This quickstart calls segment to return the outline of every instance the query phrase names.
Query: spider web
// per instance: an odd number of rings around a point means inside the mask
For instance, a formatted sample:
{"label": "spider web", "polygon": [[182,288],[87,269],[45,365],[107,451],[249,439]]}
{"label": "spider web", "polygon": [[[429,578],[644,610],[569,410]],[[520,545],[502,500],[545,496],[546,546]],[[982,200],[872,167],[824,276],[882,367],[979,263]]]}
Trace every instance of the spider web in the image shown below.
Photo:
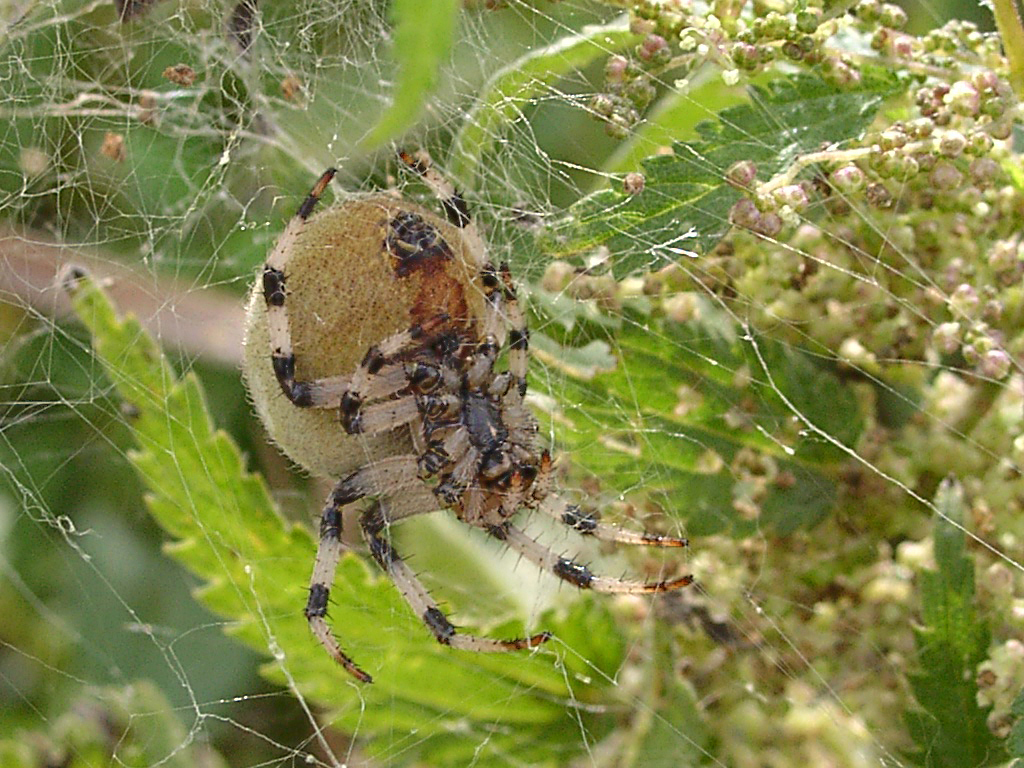
{"label": "spider web", "polygon": [[[357,689],[308,636],[301,614],[314,548],[305,535],[329,486],[296,473],[267,442],[239,383],[243,295],[288,216],[324,166],[338,166],[341,189],[398,188],[433,205],[426,190],[398,174],[391,145],[366,147],[402,73],[391,44],[401,41],[385,3],[242,4],[44,1],[3,6],[0,305],[0,756],[12,765],[116,759],[126,764],[521,765],[959,765],[1004,762],[1012,698],[1024,687],[1020,461],[1024,384],[1020,369],[1020,164],[1007,142],[977,153],[1002,169],[941,158],[928,169],[929,197],[903,167],[886,172],[884,189],[791,188],[831,162],[898,163],[904,155],[857,154],[862,134],[916,115],[904,76],[943,78],[924,66],[834,89],[794,64],[749,78],[714,55],[715,29],[703,28],[672,49],[687,65],[654,74],[655,100],[623,142],[609,137],[600,119],[607,61],[636,48],[617,3],[467,3],[436,88],[403,146],[422,145],[463,184],[497,260],[509,260],[530,310],[532,403],[560,463],[560,483],[626,528],[655,528],[692,539],[684,555],[596,548],[555,526],[531,520],[529,533],[613,576],[695,573],[698,587],[657,598],[587,598],[443,516],[402,523],[395,542],[458,624],[495,636],[552,627],[552,651],[471,660],[438,647],[390,586],[355,557],[343,562],[331,617],[342,644],[375,675],[374,690]],[[56,279],[70,263],[82,266],[157,339],[171,366],[162,369],[132,326],[113,328],[92,293],[72,305]],[[233,455],[203,423],[195,374],[215,425],[230,434],[295,531],[262,514],[259,485],[226,472]],[[746,161],[790,195],[775,221],[738,205]],[[867,32],[832,40],[861,64],[874,57]],[[644,191],[623,193],[623,172],[643,169]],[[929,5],[920,33],[945,17]],[[171,442],[152,438],[162,417]]]}

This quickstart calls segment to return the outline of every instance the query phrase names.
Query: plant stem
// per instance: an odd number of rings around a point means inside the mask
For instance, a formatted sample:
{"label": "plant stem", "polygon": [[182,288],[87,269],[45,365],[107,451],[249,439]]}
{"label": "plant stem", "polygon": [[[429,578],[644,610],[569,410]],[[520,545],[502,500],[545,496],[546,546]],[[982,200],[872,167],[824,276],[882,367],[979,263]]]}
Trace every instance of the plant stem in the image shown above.
{"label": "plant stem", "polygon": [[992,7],[996,23],[1010,67],[1009,81],[1018,97],[1024,97],[1024,28],[1014,0],[993,0]]}

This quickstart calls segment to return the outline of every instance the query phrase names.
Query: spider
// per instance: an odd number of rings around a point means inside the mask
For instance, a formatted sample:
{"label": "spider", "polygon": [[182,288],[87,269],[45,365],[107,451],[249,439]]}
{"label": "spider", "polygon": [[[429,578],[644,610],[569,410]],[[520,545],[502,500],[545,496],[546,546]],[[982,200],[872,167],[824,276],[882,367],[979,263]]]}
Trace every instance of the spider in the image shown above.
{"label": "spider", "polygon": [[[362,501],[361,527],[371,554],[439,643],[468,651],[499,652],[533,648],[550,639],[548,631],[513,639],[495,639],[463,633],[451,623],[386,536],[387,527],[413,516],[444,509],[509,546],[537,565],[579,588],[618,593],[656,593],[690,585],[692,576],[653,582],[629,581],[595,574],[585,565],[557,554],[511,522],[524,509],[546,514],[582,534],[613,542],[661,547],[684,547],[686,539],[619,529],[553,493],[551,454],[538,446],[538,424],[526,404],[529,332],[507,264],[492,264],[463,197],[432,165],[428,154],[399,154],[404,166],[419,176],[440,202],[444,218],[419,205],[382,192],[354,197],[313,217],[314,207],[337,171],[325,170],[274,246],[249,300],[244,370],[253,400],[271,436],[294,461],[311,471],[337,480],[324,506],[305,615],[314,637],[356,679],[368,683],[373,679],[344,652],[326,620],[330,591],[342,552],[342,508]],[[504,371],[494,367],[505,348]]]}

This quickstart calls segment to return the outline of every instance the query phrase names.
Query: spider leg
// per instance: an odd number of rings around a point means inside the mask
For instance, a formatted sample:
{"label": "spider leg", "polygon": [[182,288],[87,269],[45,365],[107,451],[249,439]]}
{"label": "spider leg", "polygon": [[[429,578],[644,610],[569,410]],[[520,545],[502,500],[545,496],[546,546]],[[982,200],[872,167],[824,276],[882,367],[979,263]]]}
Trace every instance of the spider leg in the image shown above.
{"label": "spider leg", "polygon": [[486,335],[482,341],[477,345],[472,357],[472,361],[465,373],[465,380],[469,388],[478,388],[488,381],[492,382],[488,389],[493,389],[495,394],[504,394],[503,390],[498,392],[502,385],[493,374],[493,366],[500,350],[496,337],[492,335]]}
{"label": "spider leg", "polygon": [[[326,620],[331,586],[344,549],[341,539],[342,525],[341,508],[383,487],[400,489],[415,482],[416,456],[400,456],[379,461],[360,469],[338,482],[327,500],[321,516],[319,542],[310,583],[308,600],[304,612],[312,633],[332,657],[352,675],[362,682],[372,682],[371,676],[359,667],[342,649]],[[420,502],[413,510],[429,511],[437,506],[427,491],[417,497],[413,489],[408,489],[410,503]],[[406,516],[417,513],[407,510]]]}
{"label": "spider leg", "polygon": [[427,321],[395,334],[370,347],[352,377],[347,390],[342,396],[340,402],[342,425],[350,435],[366,431],[362,416],[365,401],[383,395],[386,388],[375,384],[375,379],[386,372],[391,376],[400,376],[405,381],[399,384],[396,378],[394,392],[410,383],[410,378],[416,376],[418,372],[414,366],[410,369],[395,362],[400,355],[421,348],[431,340],[431,334],[448,320],[448,315],[441,313]]}
{"label": "spider leg", "polygon": [[582,510],[579,506],[554,497],[549,497],[538,506],[540,510],[580,533],[600,540],[635,545],[658,547],[688,547],[688,539],[668,536],[646,532],[636,532],[599,522],[598,514]]}
{"label": "spider leg", "polygon": [[517,379],[521,393],[525,393],[526,385],[528,334],[524,316],[518,304],[517,296],[508,266],[503,262],[496,271],[492,264],[485,260],[486,247],[472,219],[467,202],[453,184],[434,169],[429,154],[423,151],[414,154],[400,152],[400,158],[410,169],[419,174],[440,202],[448,221],[460,228],[472,254],[479,254],[481,280],[495,319],[485,322],[484,332],[497,338],[504,339],[506,322],[509,328],[509,370]]}
{"label": "spider leg", "polygon": [[371,683],[373,678],[358,666],[342,649],[326,620],[330,591],[344,548],[341,539],[342,525],[341,510],[347,496],[343,489],[344,479],[335,488],[324,507],[321,518],[319,543],[309,589],[308,601],[304,612],[312,633],[331,656],[353,676],[362,682]]}
{"label": "spider leg", "polygon": [[694,581],[691,575],[665,581],[645,582],[625,580],[593,574],[587,566],[560,556],[519,529],[510,525],[487,529],[491,535],[506,542],[513,548],[540,567],[553,573],[560,578],[582,588],[600,592],[637,594],[663,592],[685,587]]}
{"label": "spider leg", "polygon": [[[366,401],[379,401],[360,408],[356,422],[360,432],[371,434],[388,431],[408,423],[421,415],[415,396],[394,397],[402,390],[410,387],[410,377],[404,365],[389,364],[383,367],[379,373],[369,378],[362,391],[361,400]],[[340,376],[311,382],[314,399],[314,407],[320,405],[317,392],[329,393],[330,397],[323,405],[339,408],[346,394],[351,388],[352,376]]]}
{"label": "spider leg", "polygon": [[403,561],[389,541],[381,535],[386,526],[395,520],[385,500],[379,500],[362,516],[361,523],[373,557],[388,574],[412,609],[421,619],[439,643],[460,649],[481,652],[502,652],[532,648],[546,642],[550,637],[550,633],[542,632],[523,638],[500,640],[459,633],[447,618],[408,565]]}
{"label": "spider leg", "polygon": [[[464,238],[469,246],[469,253],[480,258],[486,251],[485,245],[472,219],[468,205],[462,195],[451,182],[434,169],[429,154],[425,151],[420,151],[414,154],[400,151],[399,158],[405,165],[420,176],[439,201],[448,221],[461,229]],[[483,263],[477,263],[476,267],[482,267]]]}
{"label": "spider leg", "polygon": [[688,539],[668,536],[646,532],[635,532],[599,522],[599,516],[595,513],[582,510],[579,505],[570,503],[549,494],[551,485],[552,463],[549,452],[545,450],[541,455],[540,465],[534,485],[534,498],[540,502],[537,506],[543,512],[580,533],[601,540],[627,544],[657,547],[688,547]]}
{"label": "spider leg", "polygon": [[526,394],[526,376],[528,364],[528,332],[525,317],[519,304],[515,287],[507,263],[503,262],[496,269],[491,262],[487,262],[480,268],[479,277],[486,300],[486,314],[483,324],[484,331],[488,338],[492,337],[504,344],[507,335],[509,350],[508,364],[509,374],[517,381],[520,397]]}
{"label": "spider leg", "polygon": [[420,478],[425,479],[437,474],[450,465],[460,460],[471,447],[469,436],[465,429],[454,429],[442,439],[431,441],[421,455],[419,461]]}
{"label": "spider leg", "polygon": [[526,389],[526,378],[528,363],[528,342],[529,334],[524,316],[519,304],[515,289],[507,263],[502,262],[499,268],[499,276],[503,285],[504,309],[509,327],[508,337],[509,351],[508,364],[510,373],[516,378],[521,396],[525,395]]}
{"label": "spider leg", "polygon": [[435,496],[447,507],[453,507],[458,504],[463,493],[473,482],[480,462],[480,453],[477,448],[467,445],[466,449],[461,456],[452,456],[450,461],[455,463],[451,470],[434,489]]}
{"label": "spider leg", "polygon": [[306,222],[327,186],[336,173],[336,169],[328,168],[321,176],[289,222],[264,265],[262,276],[262,290],[266,306],[273,368],[282,391],[294,405],[301,407],[337,407],[346,381],[345,377],[332,377],[318,380],[300,381],[295,378],[295,358],[286,306],[287,292],[286,269],[297,239],[305,227]]}
{"label": "spider leg", "polygon": [[415,397],[410,395],[391,400],[386,400],[361,407],[357,412],[350,417],[349,425],[355,427],[348,432],[371,434],[388,431],[413,421],[420,415],[419,408]]}

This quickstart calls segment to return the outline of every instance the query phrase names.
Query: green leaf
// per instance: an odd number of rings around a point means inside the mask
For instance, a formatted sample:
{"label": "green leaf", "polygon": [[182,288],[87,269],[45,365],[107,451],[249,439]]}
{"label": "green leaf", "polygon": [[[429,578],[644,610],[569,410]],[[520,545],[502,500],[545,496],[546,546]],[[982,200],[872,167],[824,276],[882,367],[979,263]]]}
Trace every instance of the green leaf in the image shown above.
{"label": "green leaf", "polygon": [[[1011,705],[1011,714],[1015,715],[1018,719],[1014,724],[1008,737],[1006,745],[1008,751],[1011,757],[1018,758],[1024,758],[1024,689],[1016,697]],[[1014,766],[1018,766],[1018,761],[1015,761]]]}
{"label": "green leaf", "polygon": [[481,96],[455,137],[450,153],[449,172],[465,186],[471,188],[482,157],[500,137],[505,125],[521,117],[536,95],[568,72],[580,70],[597,58],[622,49],[640,38],[627,29],[624,20],[612,24],[587,27],[580,34],[568,36],[549,46],[533,50],[494,74],[484,87]]}
{"label": "green leaf", "polygon": [[393,50],[398,69],[392,104],[362,142],[364,147],[371,148],[400,135],[413,125],[421,112],[428,96],[436,86],[440,67],[451,51],[461,4],[456,0],[433,0],[425,3],[420,0],[392,0],[391,17],[394,27]]}
{"label": "green leaf", "polygon": [[[563,620],[549,614],[540,618],[557,639],[534,653],[476,654],[439,647],[387,578],[372,574],[362,559],[350,553],[343,558],[331,593],[335,621],[344,647],[375,677],[374,685],[358,685],[332,661],[311,636],[302,613],[315,544],[307,529],[288,526],[278,515],[262,479],[245,471],[240,451],[226,434],[214,428],[199,381],[191,374],[179,377],[134,317],[118,318],[108,300],[90,279],[83,277],[71,286],[75,311],[92,334],[95,353],[132,417],[128,420],[138,447],[129,457],[148,487],[148,510],[172,538],[164,549],[204,582],[196,596],[210,609],[230,620],[228,632],[271,658],[262,670],[269,679],[297,690],[330,712],[329,724],[368,739],[367,750],[393,764],[420,759],[437,764],[445,754],[479,766],[506,765],[508,754],[568,761],[585,747],[583,740],[612,728],[612,718],[594,713],[613,710],[615,688],[611,681],[626,655],[624,641],[601,601],[581,600]],[[586,704],[575,715],[583,727],[565,728],[565,700]],[[522,621],[512,621],[492,631],[501,636],[523,633]],[[414,746],[406,740],[411,730],[417,731]]]}
{"label": "green leaf", "polygon": [[977,704],[976,668],[985,657],[989,642],[988,628],[976,614],[974,607],[974,563],[966,554],[964,533],[961,526],[964,509],[962,489],[956,480],[947,477],[940,485],[934,500],[938,513],[935,522],[934,541],[937,570],[921,573],[922,626],[914,631],[920,671],[908,676],[914,696],[921,708],[906,715],[908,729],[918,749],[909,756],[919,765],[935,768],[990,765],[1005,760],[1005,752],[986,724],[985,712]]}
{"label": "green leaf", "polygon": [[822,143],[834,144],[859,136],[872,121],[880,105],[897,83],[893,75],[866,76],[857,87],[845,90],[806,74],[772,82],[765,88],[752,87],[750,103],[721,110],[717,121],[699,124],[700,141],[673,144],[674,154],[650,157],[642,162],[646,181],[643,191],[630,197],[610,188],[587,196],[572,207],[566,220],[555,228],[545,247],[552,256],[565,256],[603,245],[612,251],[612,267],[617,277],[641,270],[654,270],[684,258],[706,254],[730,230],[729,211],[741,193],[726,182],[727,170],[738,161],[753,161],[763,182],[792,165],[801,155],[819,149]]}
{"label": "green leaf", "polygon": [[1013,712],[1020,717],[1014,724],[1008,737],[1006,747],[1011,757],[1018,758],[1024,758],[1024,691],[1015,699]]}
{"label": "green leaf", "polygon": [[655,155],[661,147],[671,146],[675,141],[695,135],[697,126],[716,112],[744,101],[744,91],[737,87],[729,87],[722,82],[719,69],[709,67],[684,89],[674,89],[658,100],[627,140],[622,143],[604,167],[604,171],[624,173],[642,168],[643,159]]}
{"label": "green leaf", "polygon": [[[846,457],[844,450],[802,432],[783,396],[809,421],[847,447],[855,443],[863,426],[854,392],[829,370],[801,351],[767,338],[756,338],[757,349],[773,377],[768,383],[751,341],[741,335],[729,316],[703,301],[696,320],[681,324],[644,316],[625,322],[616,337],[619,364],[614,370],[589,376],[536,377],[534,388],[558,388],[552,400],[552,424],[568,453],[620,493],[639,488],[663,505],[668,513],[685,520],[688,533],[699,536],[725,531],[738,538],[768,527],[780,534],[815,525],[832,509],[837,495],[833,475]],[[536,345],[540,360],[546,345]]]}
{"label": "green leaf", "polygon": [[1019,717],[1024,717],[1024,690],[1022,690],[1016,697],[1011,705],[1011,714],[1015,715]]}

